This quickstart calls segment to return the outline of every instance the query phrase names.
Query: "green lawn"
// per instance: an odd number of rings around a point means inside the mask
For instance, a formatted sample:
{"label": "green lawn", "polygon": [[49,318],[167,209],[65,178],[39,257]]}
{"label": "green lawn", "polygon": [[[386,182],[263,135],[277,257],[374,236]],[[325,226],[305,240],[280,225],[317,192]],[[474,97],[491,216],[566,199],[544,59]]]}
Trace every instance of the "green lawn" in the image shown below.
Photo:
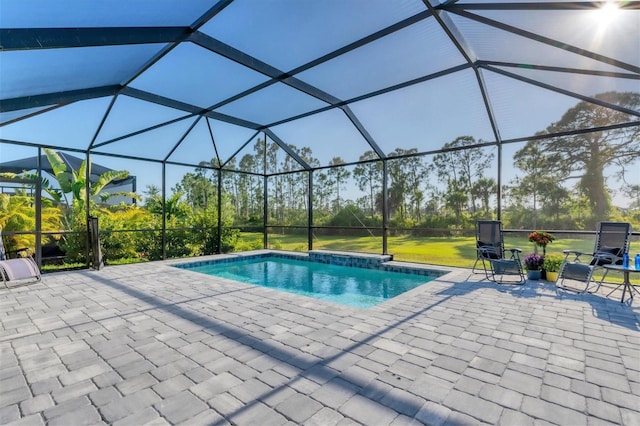
{"label": "green lawn", "polygon": [[[472,267],[476,258],[475,237],[429,237],[396,236],[388,238],[388,252],[394,256],[394,260],[433,264],[447,266]],[[340,250],[373,253],[382,253],[382,241],[381,237],[327,236],[321,236],[314,240],[314,249]],[[291,235],[269,234],[269,248],[296,251],[307,251],[307,240],[305,235]],[[547,253],[561,253],[566,249],[578,250],[588,253],[593,251],[594,241],[591,235],[584,238],[559,239],[547,246]],[[533,245],[526,238],[508,237],[504,239],[506,248],[521,248],[523,256],[534,251]],[[240,238],[243,245],[262,240],[262,233],[241,233]],[[632,241],[630,253],[640,253],[640,241]],[[609,273],[612,282],[622,279],[613,273]],[[636,274],[632,274],[634,284],[640,283],[640,278]]]}

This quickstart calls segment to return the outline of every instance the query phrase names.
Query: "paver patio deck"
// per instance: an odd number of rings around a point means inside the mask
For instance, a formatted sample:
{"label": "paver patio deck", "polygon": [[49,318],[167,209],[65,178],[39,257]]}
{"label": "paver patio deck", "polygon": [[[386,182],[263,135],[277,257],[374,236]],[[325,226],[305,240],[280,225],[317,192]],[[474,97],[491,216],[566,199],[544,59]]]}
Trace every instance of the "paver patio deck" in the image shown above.
{"label": "paver patio deck", "polygon": [[42,283],[0,291],[0,424],[53,425],[107,424],[124,425],[161,424],[270,425],[293,424],[319,425],[488,424],[523,425],[640,424],[640,309],[601,296],[557,293],[549,282],[529,282],[520,287],[495,285],[459,268],[437,280],[365,311],[173,268],[170,261],[44,275]]}

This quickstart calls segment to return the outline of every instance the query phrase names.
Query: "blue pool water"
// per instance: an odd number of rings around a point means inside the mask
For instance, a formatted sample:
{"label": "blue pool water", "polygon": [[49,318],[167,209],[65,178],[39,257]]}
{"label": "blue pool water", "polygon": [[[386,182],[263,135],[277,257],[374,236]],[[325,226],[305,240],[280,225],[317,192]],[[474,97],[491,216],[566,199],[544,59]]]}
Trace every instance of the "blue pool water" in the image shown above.
{"label": "blue pool water", "polygon": [[342,266],[275,257],[252,258],[230,262],[177,266],[194,271],[242,282],[276,289],[323,300],[360,308],[368,308],[432,280],[433,276]]}

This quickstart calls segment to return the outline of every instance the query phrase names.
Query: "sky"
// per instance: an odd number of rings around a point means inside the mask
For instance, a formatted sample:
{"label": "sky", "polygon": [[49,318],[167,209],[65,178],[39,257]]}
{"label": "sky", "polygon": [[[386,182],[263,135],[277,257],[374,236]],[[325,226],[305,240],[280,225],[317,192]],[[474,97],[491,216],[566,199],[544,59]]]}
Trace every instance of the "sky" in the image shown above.
{"label": "sky", "polygon": [[[350,109],[383,152],[414,148],[423,153],[436,150],[460,136],[472,136],[478,141],[496,141],[478,82],[482,81],[502,139],[529,137],[557,120],[580,99],[522,81],[527,78],[585,97],[611,90],[640,92],[639,80],[554,71],[496,66],[496,71],[463,69],[451,74],[348,104]],[[267,1],[237,0],[199,30],[281,71],[288,71],[394,23],[426,10],[419,0],[331,2]],[[198,121],[181,111],[122,95],[117,98],[101,130],[96,132],[111,103],[110,97],[80,101],[0,128],[0,138],[83,150],[92,143],[96,152],[143,156],[162,161],[174,149],[169,161],[196,163],[216,156],[205,120]],[[434,18],[430,18],[299,73],[295,77],[342,101],[466,63],[464,58]],[[153,44],[0,52],[0,99],[127,82],[164,45]],[[0,0],[0,28],[138,25],[151,26],[188,25],[210,7],[210,1],[194,0],[176,9],[170,0],[118,2],[114,0],[101,2],[26,0],[20,2]],[[129,86],[204,108],[270,79],[265,75],[229,60],[192,42],[179,45]],[[473,11],[483,18],[496,20],[640,67],[640,37],[629,37],[640,32],[640,11],[613,12],[611,16],[589,11]],[[550,46],[455,14],[447,14],[472,59],[629,73],[625,69]],[[324,166],[337,156],[347,162],[355,161],[370,147],[344,111],[333,109],[271,127],[284,142],[310,148]],[[277,83],[214,110],[263,125],[325,107],[329,104],[282,83]],[[210,123],[218,154],[224,162],[255,134],[253,130],[211,119]],[[98,163],[117,169],[126,169],[138,176],[139,190],[151,184],[158,185],[161,174],[159,165],[102,156]],[[0,162],[34,155],[33,149],[1,144]],[[504,183],[515,175],[510,158],[519,146],[504,146]],[[117,141],[112,139],[172,120],[173,124]],[[168,188],[176,182],[184,169],[168,166]],[[0,124],[15,117],[14,113],[0,113]]]}

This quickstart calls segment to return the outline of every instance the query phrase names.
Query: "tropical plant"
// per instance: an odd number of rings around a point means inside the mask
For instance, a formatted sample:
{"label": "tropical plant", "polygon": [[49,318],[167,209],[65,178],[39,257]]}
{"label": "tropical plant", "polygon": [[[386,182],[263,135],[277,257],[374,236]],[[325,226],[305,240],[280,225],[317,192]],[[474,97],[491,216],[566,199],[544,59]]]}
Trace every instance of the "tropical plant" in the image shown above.
{"label": "tropical plant", "polygon": [[[37,182],[38,178],[37,174],[25,171],[21,173],[4,172],[0,173],[0,178],[3,178],[3,180],[14,181],[19,182],[24,184],[25,181],[31,181],[33,184],[25,184],[30,186],[35,187]],[[45,177],[41,175],[40,181],[40,185],[42,190],[46,192],[54,201],[59,202],[61,201],[63,195],[60,189],[52,187],[49,180]]]}
{"label": "tropical plant", "polygon": [[[83,161],[78,170],[68,170],[67,165],[56,151],[48,148],[44,148],[44,152],[52,168],[53,172],[62,192],[62,195],[67,205],[72,205],[75,207],[84,207],[87,200],[86,190],[87,186],[86,175],[91,173],[91,162]],[[101,201],[106,202],[110,197],[117,196],[124,196],[132,198],[139,198],[138,195],[132,192],[121,192],[107,193],[103,191],[106,186],[115,181],[127,178],[129,175],[129,171],[122,171],[110,170],[98,176],[96,182],[90,182],[89,189],[89,193],[90,197],[99,197]],[[72,194],[72,202],[67,198],[67,194]]]}
{"label": "tropical plant", "polygon": [[[164,211],[168,222],[174,219],[181,221],[187,219],[194,208],[188,204],[183,200],[184,194],[179,191],[173,193],[165,199],[164,206]],[[145,207],[148,210],[153,214],[161,217],[163,210],[163,201],[159,189],[154,185],[149,185],[146,192]]]}
{"label": "tropical plant", "polygon": [[[14,195],[4,194],[0,194],[0,229],[4,231],[32,231],[36,229],[35,201],[34,197],[28,195],[24,189],[16,189]],[[41,218],[41,223],[42,231],[54,231],[60,229],[60,222],[61,214],[59,209],[53,206],[51,200],[42,199]],[[5,236],[4,241],[7,250],[13,250],[26,247],[33,249],[35,248],[35,236],[32,234],[14,234],[10,236]]]}

